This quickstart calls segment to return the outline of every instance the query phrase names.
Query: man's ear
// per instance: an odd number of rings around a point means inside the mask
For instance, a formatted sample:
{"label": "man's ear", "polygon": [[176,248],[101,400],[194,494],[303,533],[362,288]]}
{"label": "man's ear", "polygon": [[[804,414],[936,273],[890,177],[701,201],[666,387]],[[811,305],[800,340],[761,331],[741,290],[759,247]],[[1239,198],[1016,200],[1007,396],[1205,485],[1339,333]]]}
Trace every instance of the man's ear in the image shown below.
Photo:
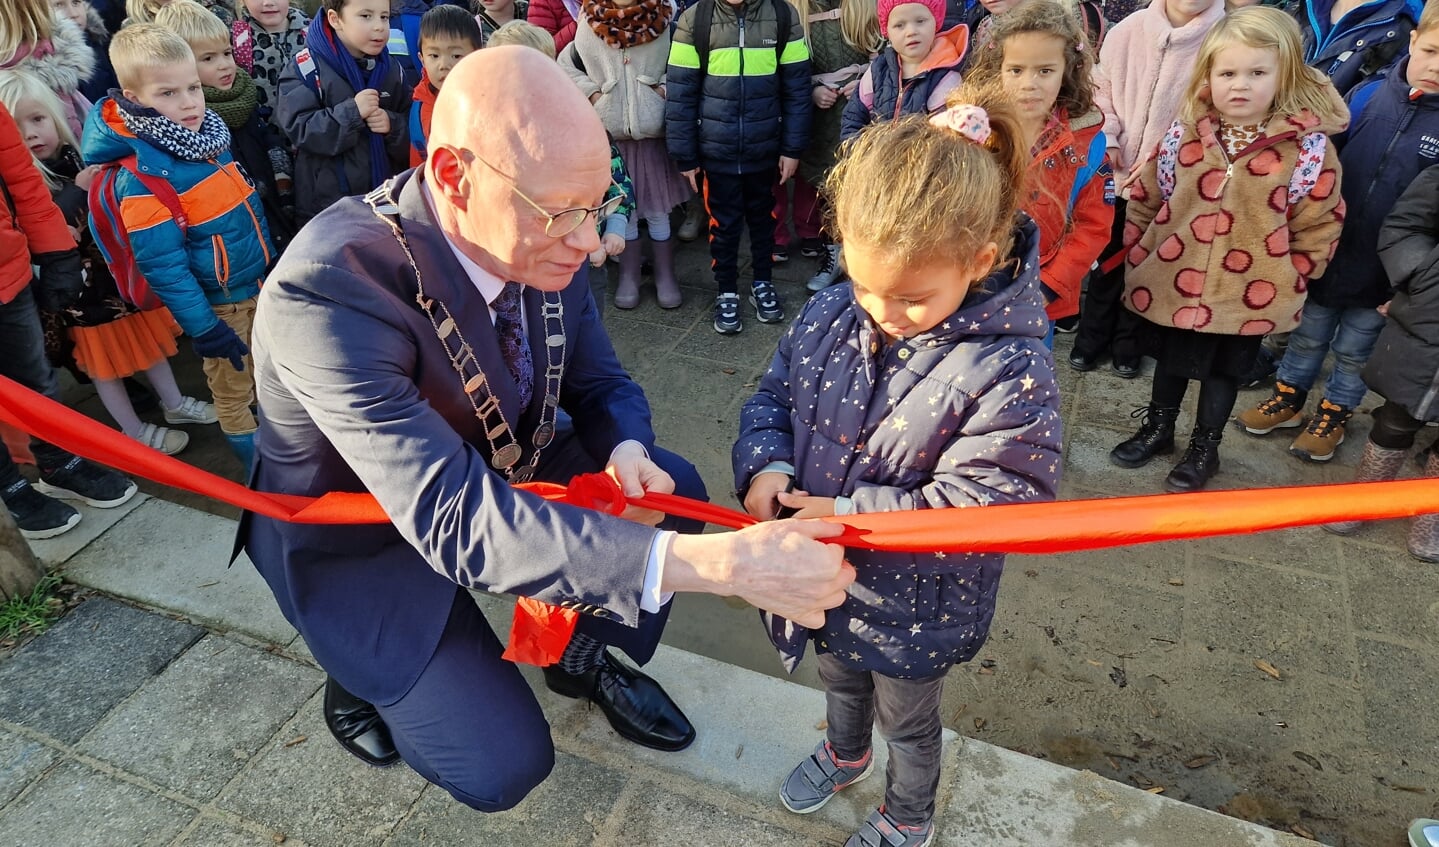
{"label": "man's ear", "polygon": [[470,186],[463,161],[453,148],[441,145],[430,152],[428,165],[431,183],[431,190],[453,207],[462,210],[467,209]]}

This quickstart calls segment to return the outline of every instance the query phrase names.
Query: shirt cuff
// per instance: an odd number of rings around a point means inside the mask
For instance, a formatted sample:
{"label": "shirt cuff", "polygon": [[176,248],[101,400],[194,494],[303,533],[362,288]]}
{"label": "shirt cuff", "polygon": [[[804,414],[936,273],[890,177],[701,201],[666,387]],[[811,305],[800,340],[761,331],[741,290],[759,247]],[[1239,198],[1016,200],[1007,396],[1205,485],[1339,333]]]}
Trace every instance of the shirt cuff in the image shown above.
{"label": "shirt cuff", "polygon": [[643,611],[653,614],[659,612],[664,605],[670,602],[674,592],[665,592],[660,590],[666,560],[671,542],[676,533],[672,531],[662,531],[656,534],[650,548],[639,607]]}
{"label": "shirt cuff", "polygon": [[834,498],[834,515],[850,515],[856,513],[854,502],[850,497],[840,496]]}
{"label": "shirt cuff", "polygon": [[765,473],[776,472],[785,474],[791,477],[795,477],[795,468],[791,463],[775,461],[768,464],[756,472],[755,476]]}
{"label": "shirt cuff", "polygon": [[604,226],[604,235],[617,235],[624,239],[628,225],[628,219],[625,215],[619,214],[612,214],[605,219]]}

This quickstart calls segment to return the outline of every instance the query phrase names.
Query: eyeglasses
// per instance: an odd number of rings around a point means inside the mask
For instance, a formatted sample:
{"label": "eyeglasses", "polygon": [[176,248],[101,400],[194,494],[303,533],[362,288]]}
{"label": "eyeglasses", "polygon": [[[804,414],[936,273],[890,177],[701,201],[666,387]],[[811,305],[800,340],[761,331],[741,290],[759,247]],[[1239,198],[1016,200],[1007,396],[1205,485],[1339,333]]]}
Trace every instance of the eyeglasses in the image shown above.
{"label": "eyeglasses", "polygon": [[586,207],[573,208],[554,213],[550,213],[521,191],[510,177],[471,151],[460,151],[462,158],[479,161],[503,179],[515,194],[547,220],[545,234],[552,238],[562,238],[572,233],[585,223],[592,213],[599,222],[614,213],[625,199],[624,193],[620,193],[607,199],[598,206],[590,208]]}

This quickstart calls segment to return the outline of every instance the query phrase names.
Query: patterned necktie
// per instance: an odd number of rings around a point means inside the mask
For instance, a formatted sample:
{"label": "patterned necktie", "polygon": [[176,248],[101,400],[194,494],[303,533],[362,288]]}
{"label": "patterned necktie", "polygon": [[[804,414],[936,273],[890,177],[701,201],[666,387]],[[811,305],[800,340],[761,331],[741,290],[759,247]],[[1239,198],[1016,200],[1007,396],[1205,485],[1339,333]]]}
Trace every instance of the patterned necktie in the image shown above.
{"label": "patterned necktie", "polygon": [[496,314],[494,323],[502,355],[509,371],[517,386],[521,409],[527,409],[533,398],[534,373],[531,352],[523,329],[521,313],[521,298],[522,284],[515,282],[508,282],[499,296],[490,304]]}

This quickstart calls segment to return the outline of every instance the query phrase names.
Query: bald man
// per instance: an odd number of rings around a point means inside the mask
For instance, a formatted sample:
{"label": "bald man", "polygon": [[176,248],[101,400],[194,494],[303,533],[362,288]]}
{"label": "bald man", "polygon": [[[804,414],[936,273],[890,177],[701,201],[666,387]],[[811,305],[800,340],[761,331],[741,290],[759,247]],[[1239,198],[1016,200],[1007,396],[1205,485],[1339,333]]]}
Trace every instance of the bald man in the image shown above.
{"label": "bald man", "polygon": [[633,509],[623,519],[541,500],[508,485],[528,478],[564,482],[577,474],[606,470],[630,493],[666,490],[703,498],[703,485],[691,464],[656,446],[644,393],[623,370],[601,326],[584,274],[609,182],[609,144],[596,114],[559,67],[535,51],[509,46],[478,51],[455,67],[436,104],[427,163],[362,198],[346,198],[307,224],[262,290],[252,339],[263,428],[254,481],[259,490],[312,496],[328,491],[370,491],[391,518],[391,525],[330,527],[286,524],[247,514],[240,536],[284,611],[327,673],[326,722],[346,750],[375,765],[402,759],[463,803],[487,812],[511,808],[551,771],[554,751],[542,710],[465,589],[519,594],[579,610],[584,617],[559,666],[545,669],[546,683],[562,695],[594,699],[619,734],[645,746],[678,751],[696,732],[661,686],[603,649],[616,646],[642,665],[654,651],[675,590],[735,595],[804,623],[819,624],[853,578],[828,525],[784,520],[729,534],[674,534],[685,527]]}

